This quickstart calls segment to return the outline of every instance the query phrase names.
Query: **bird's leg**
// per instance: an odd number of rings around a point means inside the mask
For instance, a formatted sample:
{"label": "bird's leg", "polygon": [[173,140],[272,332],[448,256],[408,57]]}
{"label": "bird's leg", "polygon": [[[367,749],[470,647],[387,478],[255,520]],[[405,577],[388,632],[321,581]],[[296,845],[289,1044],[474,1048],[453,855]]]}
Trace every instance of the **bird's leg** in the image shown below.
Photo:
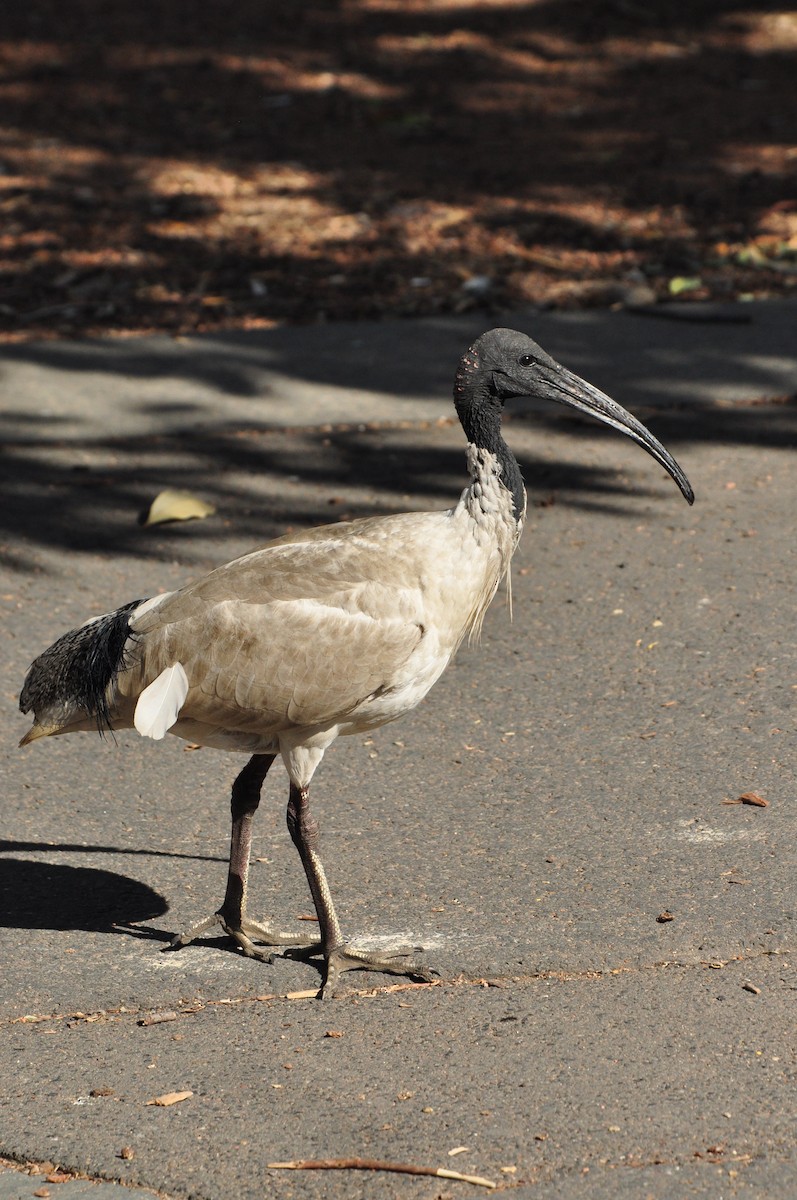
{"label": "bird's leg", "polygon": [[318,917],[321,936],[320,945],[285,952],[291,958],[308,959],[320,952],[325,959],[325,971],[320,996],[325,999],[332,995],[340,972],[348,970],[373,970],[408,976],[426,981],[432,979],[429,971],[415,963],[408,953],[399,950],[382,954],[356,950],[344,940],[323,866],[318,853],[318,824],[309,812],[308,788],[300,788],[291,781],[287,817],[288,829],[302,861]]}
{"label": "bird's leg", "polygon": [[233,782],[231,798],[232,825],[228,876],[224,900],[217,912],[173,939],[169,948],[178,949],[215,925],[219,925],[235,942],[246,956],[269,962],[270,954],[255,948],[253,938],[270,945],[310,946],[313,942],[306,935],[289,933],[273,928],[271,924],[251,920],[246,914],[246,909],[253,817],[259,805],[263,781],[276,756],[271,754],[255,754]]}

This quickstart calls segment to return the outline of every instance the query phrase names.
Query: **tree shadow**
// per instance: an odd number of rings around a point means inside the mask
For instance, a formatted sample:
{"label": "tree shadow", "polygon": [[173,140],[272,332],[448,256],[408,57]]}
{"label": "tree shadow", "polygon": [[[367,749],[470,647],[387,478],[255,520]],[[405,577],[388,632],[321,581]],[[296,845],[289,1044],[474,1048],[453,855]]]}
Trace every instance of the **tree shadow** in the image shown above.
{"label": "tree shadow", "polygon": [[[177,556],[189,563],[196,554],[229,559],[231,538],[235,554],[291,529],[402,510],[446,508],[455,503],[466,480],[463,434],[457,425],[427,423],[425,428],[346,427],[342,429],[248,430],[180,426],[159,436],[99,437],[74,442],[81,454],[59,453],[47,438],[31,435],[6,439],[5,484],[10,503],[0,507],[0,533],[5,561],[14,570],[42,569],[33,547],[112,557],[122,554],[171,562]],[[507,440],[516,452],[532,506],[556,493],[560,503],[591,511],[635,515],[641,501],[663,493],[662,484],[646,484],[647,459],[640,455],[634,484],[623,481],[620,472],[627,450],[619,447],[616,466],[574,461],[572,449],[561,458],[546,442],[546,454],[537,456],[532,448],[535,434],[556,432],[578,442],[617,435],[552,408],[520,405],[506,427]],[[787,448],[797,446],[797,396],[769,404],[721,407],[683,402],[682,407],[635,409],[647,425],[673,452],[700,443]],[[137,519],[162,487],[188,488],[216,506],[216,514],[203,521],[142,528]]]}
{"label": "tree shadow", "polygon": [[[216,504],[220,515],[202,526],[203,536],[222,543],[230,529],[256,543],[293,525],[452,501],[464,482],[462,451],[437,438],[365,433],[300,434],[276,447],[258,429],[279,400],[280,377],[352,393],[352,421],[357,421],[357,390],[389,392],[401,423],[406,399],[449,394],[453,366],[463,347],[462,327],[439,317],[423,322],[317,327],[310,354],[297,329],[236,332],[232,324],[469,309],[475,335],[504,307],[544,298],[547,282],[617,273],[641,262],[652,277],[706,267],[709,248],[751,236],[765,213],[790,203],[784,166],[796,42],[788,14],[762,0],[700,0],[694,4],[468,2],[435,6],[361,0],[317,0],[289,10],[277,0],[241,0],[232,22],[223,7],[96,5],[35,0],[6,14],[7,57],[0,76],[10,127],[0,151],[0,180],[7,226],[0,252],[0,319],[13,334],[150,329],[215,329],[187,346],[165,337],[140,345],[116,340],[7,345],[6,361],[51,369],[46,385],[56,394],[61,370],[125,380],[124,400],[106,407],[103,433],[71,426],[56,404],[43,414],[32,399],[5,413],[5,474],[10,502],[0,514],[0,536],[81,552],[152,554],[155,535],[132,522],[162,486],[188,486]],[[624,378],[622,341],[600,346],[584,323],[550,331],[539,313],[526,323],[557,356],[634,408],[689,394],[690,376],[683,369],[673,390],[672,359],[651,353],[645,377]],[[697,438],[794,444],[793,411],[742,412],[705,406],[666,418],[666,436],[674,447]],[[606,470],[539,461],[528,449],[520,455],[530,488],[557,489],[570,503],[632,512],[633,502]],[[739,347],[734,328],[706,348],[704,330],[680,328],[679,356],[723,383],[744,379],[764,394],[779,394],[760,353]],[[190,553],[196,529],[160,527],[155,554]],[[484,271],[496,286],[480,300],[460,287],[471,271]],[[782,26],[783,37],[756,44],[755,18]],[[130,414],[149,430],[124,437],[116,427]],[[7,549],[12,567],[30,569],[28,553]],[[295,475],[317,490],[301,496],[288,485]]]}
{"label": "tree shadow", "polygon": [[[243,539],[254,545],[293,528],[411,508],[446,508],[455,502],[466,481],[464,446],[459,429],[446,431],[448,444],[429,430],[409,436],[399,430],[327,433],[309,429],[275,443],[269,436],[242,438],[224,431],[160,438],[154,448],[148,438],[94,441],[82,450],[113,461],[113,466],[94,469],[52,460],[47,447],[32,442],[16,446],[5,467],[7,495],[14,498],[5,515],[0,515],[0,535],[8,538],[4,558],[13,569],[30,569],[38,559],[30,558],[26,544],[86,554],[171,559],[178,553],[190,557],[194,541],[219,543],[223,555],[233,529],[236,546]],[[521,452],[519,458],[534,501],[537,490],[566,492],[567,502],[585,509],[632,512],[643,489],[630,490],[609,468],[538,460]],[[136,518],[164,485],[197,491],[216,506],[216,514],[201,523],[181,523],[142,529]],[[176,459],[164,469],[170,451]]]}

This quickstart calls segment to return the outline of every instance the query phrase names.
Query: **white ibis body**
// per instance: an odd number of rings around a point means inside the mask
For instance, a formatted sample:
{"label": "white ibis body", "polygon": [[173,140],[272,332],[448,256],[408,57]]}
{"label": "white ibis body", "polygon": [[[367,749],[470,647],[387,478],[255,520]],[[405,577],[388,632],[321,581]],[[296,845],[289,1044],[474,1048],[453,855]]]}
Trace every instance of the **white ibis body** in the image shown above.
{"label": "white ibis body", "polygon": [[[176,591],[133,602],[62,636],[32,663],[23,686],[19,707],[34,714],[34,723],[21,742],[78,731],[135,729],[143,736],[160,739],[168,732],[198,744],[246,753],[251,757],[233,784],[231,848],[226,892],[220,910],[171,942],[176,949],[218,922],[246,956],[269,958],[255,943],[291,946],[290,956],[323,958],[322,994],[330,995],[340,970],[373,969],[428,979],[428,971],[410,953],[378,954],[358,950],[343,937],[318,851],[318,828],[309,811],[309,786],[326,750],[338,736],[374,729],[414,708],[439,678],[464,638],[476,634],[520,537],[525,511],[525,492],[518,465],[500,433],[504,402],[518,396],[546,398],[583,410],[638,442],[669,472],[690,504],[694,495],[683,471],[656,438],[618,404],[558,364],[525,334],[497,328],[481,336],[462,357],[456,375],[453,400],[466,436],[470,483],[450,510],[368,518],[285,535]],[[314,943],[247,916],[247,883],[253,819],[266,773],[280,754],[289,773],[288,828],[302,861],[318,915],[320,940]]]}

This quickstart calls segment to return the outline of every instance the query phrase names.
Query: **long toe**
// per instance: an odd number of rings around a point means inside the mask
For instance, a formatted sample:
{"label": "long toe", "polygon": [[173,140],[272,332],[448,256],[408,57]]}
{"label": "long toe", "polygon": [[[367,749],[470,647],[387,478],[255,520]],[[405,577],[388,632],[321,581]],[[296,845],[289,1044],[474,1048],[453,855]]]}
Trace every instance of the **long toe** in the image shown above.
{"label": "long toe", "polygon": [[[294,933],[275,929],[271,923],[252,920],[248,918],[243,918],[240,923],[240,930],[251,939],[260,941],[271,946],[310,947],[317,945],[316,941],[305,933]],[[230,936],[234,936],[231,932]]]}
{"label": "long toe", "polygon": [[262,942],[269,946],[308,946],[312,941],[305,933],[295,934],[277,929],[270,923],[251,920],[245,916],[238,920],[229,918],[220,910],[194,925],[188,930],[175,936],[165,949],[179,949],[189,944],[200,935],[217,926],[232,939],[245,956],[267,962],[271,959],[270,952],[260,949],[254,944],[255,940]]}
{"label": "long toe", "polygon": [[326,957],[326,969],[324,981],[320,993],[321,998],[327,999],[333,996],[341,973],[352,970],[362,970],[375,971],[405,976],[420,982],[432,982],[433,972],[414,958],[415,951],[410,948],[403,948],[388,952],[381,953],[357,950],[346,944],[333,949]]}

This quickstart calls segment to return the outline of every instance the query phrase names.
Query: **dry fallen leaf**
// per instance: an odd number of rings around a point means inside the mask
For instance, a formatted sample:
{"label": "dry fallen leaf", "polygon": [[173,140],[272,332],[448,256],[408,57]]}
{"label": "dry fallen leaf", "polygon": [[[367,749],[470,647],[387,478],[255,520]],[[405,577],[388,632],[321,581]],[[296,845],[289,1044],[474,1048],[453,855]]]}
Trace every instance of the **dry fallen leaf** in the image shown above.
{"label": "dry fallen leaf", "polygon": [[215,512],[215,507],[202,500],[191,492],[173,489],[165,489],[155,497],[149,508],[139,519],[139,523],[146,526],[173,521],[183,521],[193,519],[203,519]]}
{"label": "dry fallen leaf", "polygon": [[325,1031],[324,1037],[328,1038],[337,1039],[341,1038],[344,1036],[343,1032],[335,1030],[329,1030]]}
{"label": "dry fallen leaf", "polygon": [[739,801],[742,803],[758,807],[766,807],[770,804],[768,801],[759,795],[753,792],[746,792],[739,797]]}
{"label": "dry fallen leaf", "polygon": [[182,1101],[192,1096],[193,1092],[189,1090],[174,1092],[167,1093],[152,1099],[145,1102],[145,1106],[155,1106],[164,1107],[173,1105]]}
{"label": "dry fallen leaf", "polygon": [[658,923],[666,923],[674,920],[674,914],[673,914],[667,910],[664,910],[658,915],[656,919]]}
{"label": "dry fallen leaf", "polygon": [[753,792],[747,792],[734,799],[727,798],[721,802],[725,805],[745,804],[758,807],[769,807],[769,802],[759,795]]}

